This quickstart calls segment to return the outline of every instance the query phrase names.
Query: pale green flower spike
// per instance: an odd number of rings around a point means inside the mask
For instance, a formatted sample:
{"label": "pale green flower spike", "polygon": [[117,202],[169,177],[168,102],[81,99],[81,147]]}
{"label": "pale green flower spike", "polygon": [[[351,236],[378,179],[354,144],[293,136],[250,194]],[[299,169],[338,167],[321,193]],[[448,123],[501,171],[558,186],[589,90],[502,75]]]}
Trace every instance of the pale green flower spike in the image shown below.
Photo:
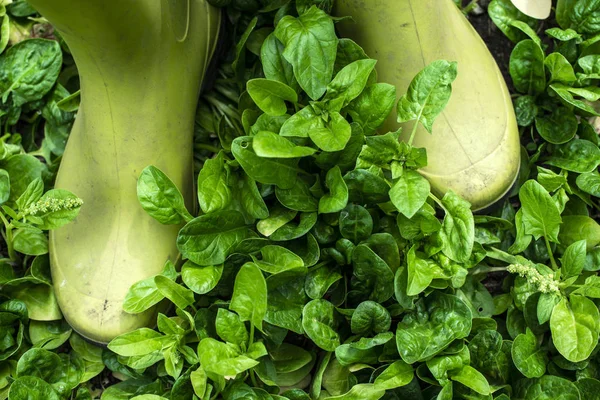
{"label": "pale green flower spike", "polygon": [[29,215],[34,216],[38,214],[44,214],[50,212],[55,212],[63,210],[71,210],[79,207],[83,204],[83,200],[79,198],[59,199],[52,198],[37,201],[30,206],[24,211],[25,215]]}
{"label": "pale green flower spike", "polygon": [[532,265],[512,264],[507,267],[507,269],[510,273],[517,274],[522,277],[526,278],[529,283],[536,285],[539,291],[543,293],[553,293],[560,294],[558,283],[554,278],[554,274],[552,273],[544,276]]}

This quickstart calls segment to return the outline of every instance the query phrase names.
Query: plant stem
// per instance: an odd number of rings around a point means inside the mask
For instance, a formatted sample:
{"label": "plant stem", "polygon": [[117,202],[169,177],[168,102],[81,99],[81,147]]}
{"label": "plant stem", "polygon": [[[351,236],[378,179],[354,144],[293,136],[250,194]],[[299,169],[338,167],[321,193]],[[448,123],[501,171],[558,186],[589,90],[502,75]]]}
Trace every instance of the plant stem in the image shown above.
{"label": "plant stem", "polygon": [[430,191],[429,196],[430,198],[435,201],[435,203],[447,213],[448,211],[445,207],[440,199],[432,193]]}
{"label": "plant stem", "polygon": [[408,142],[408,145],[412,147],[412,144],[416,135],[417,130],[419,125],[419,121],[417,120],[414,125]]}
{"label": "plant stem", "polygon": [[198,143],[194,145],[194,148],[198,150],[205,150],[209,151],[213,153],[217,153],[221,150],[215,146],[210,145],[208,144],[204,144]]}
{"label": "plant stem", "polygon": [[549,240],[545,237],[544,238],[545,242],[549,257],[550,257],[552,267],[554,271],[558,271],[558,266],[554,258],[553,254]]}
{"label": "plant stem", "polygon": [[7,248],[9,257],[12,261],[17,261],[17,257],[13,247],[13,241],[12,228],[3,213],[0,213],[0,218],[2,221],[5,227],[6,237]]}

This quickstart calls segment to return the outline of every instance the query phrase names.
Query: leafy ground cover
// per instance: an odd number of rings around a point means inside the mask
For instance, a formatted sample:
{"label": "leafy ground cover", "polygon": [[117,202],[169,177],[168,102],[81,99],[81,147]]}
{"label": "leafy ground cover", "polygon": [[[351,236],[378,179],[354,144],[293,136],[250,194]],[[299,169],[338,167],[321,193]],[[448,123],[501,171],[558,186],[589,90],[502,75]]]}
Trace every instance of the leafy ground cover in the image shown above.
{"label": "leafy ground cover", "polygon": [[3,129],[0,151],[0,194],[3,241],[0,265],[0,398],[21,399],[308,399],[597,399],[600,392],[600,360],[598,355],[600,279],[600,227],[597,222],[600,192],[600,153],[597,129],[600,70],[600,6],[593,0],[560,1],[551,20],[540,23],[519,13],[508,0],[493,0],[488,7],[489,17],[514,44],[507,67],[523,143],[521,173],[510,198],[488,215],[472,215],[469,204],[450,191],[441,199],[430,193],[428,182],[416,172],[427,163],[426,151],[397,141],[398,132],[377,132],[377,128],[391,112],[403,121],[415,120],[428,128],[447,102],[460,65],[440,59],[423,70],[397,104],[395,88],[376,79],[375,64],[354,41],[337,37],[329,0],[225,1],[229,37],[211,86],[202,97],[196,120],[196,151],[199,215],[194,218],[162,171],[150,166],[139,176],[138,195],[142,207],[162,223],[183,224],[176,243],[186,261],[180,269],[168,261],[162,274],[133,285],[125,303],[125,311],[137,314],[161,302],[173,304],[169,312],[158,316],[156,329],[141,329],[115,338],[105,350],[81,339],[63,320],[51,287],[46,231],[70,222],[84,204],[74,194],[50,188],[78,105],[77,71],[65,43],[23,0],[0,5],[0,119]]}

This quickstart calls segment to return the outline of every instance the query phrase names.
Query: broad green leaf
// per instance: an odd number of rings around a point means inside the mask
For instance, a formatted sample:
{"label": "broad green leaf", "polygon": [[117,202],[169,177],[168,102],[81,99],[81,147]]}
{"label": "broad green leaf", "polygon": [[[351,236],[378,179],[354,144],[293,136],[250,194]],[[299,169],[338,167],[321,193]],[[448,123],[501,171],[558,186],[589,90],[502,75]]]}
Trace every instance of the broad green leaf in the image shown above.
{"label": "broad green leaf", "polygon": [[564,378],[551,375],[546,375],[541,378],[533,382],[527,389],[524,399],[527,400],[548,400],[552,399],[569,400],[580,400],[580,394],[575,384]]}
{"label": "broad green leaf", "polygon": [[24,376],[18,378],[11,384],[8,395],[11,400],[60,400],[61,398],[50,384],[39,378],[34,376]]}
{"label": "broad green leaf", "polygon": [[0,92],[3,104],[7,102],[8,97],[12,94],[13,104],[19,106],[31,101],[40,100],[54,85],[58,77],[62,63],[62,53],[58,42],[44,39],[30,39],[18,43],[12,46],[0,56]]}
{"label": "broad green leaf", "polygon": [[162,275],[158,275],[153,278],[159,292],[181,309],[184,309],[194,303],[194,292],[176,283],[172,280]]}
{"label": "broad green leaf", "polygon": [[435,118],[442,112],[449,100],[452,92],[451,84],[456,79],[457,73],[457,63],[443,60],[439,60],[431,63],[415,76],[408,89],[408,93],[399,99],[398,106],[398,122],[417,121],[414,123],[421,123],[431,134]]}
{"label": "broad green leaf", "polygon": [[229,169],[226,165],[225,158],[225,154],[222,150],[216,158],[206,160],[198,176],[197,185],[197,192],[200,207],[204,213],[210,213],[225,209],[231,203],[232,199],[231,189],[228,184]]}
{"label": "broad green leaf", "polygon": [[299,158],[309,156],[315,153],[317,151],[310,147],[296,145],[284,137],[272,132],[264,131],[260,131],[253,138],[253,148],[257,156],[264,158],[279,158],[283,159],[290,158]]}
{"label": "broad green leaf", "polygon": [[330,192],[319,199],[319,213],[333,213],[338,212],[344,209],[348,202],[348,188],[342,176],[340,168],[337,166],[327,172],[326,181],[326,186],[329,188]]}
{"label": "broad green leaf", "polygon": [[164,173],[154,166],[148,166],[142,172],[137,182],[137,193],[138,199],[144,210],[151,216],[162,224],[179,224],[192,218],[185,206],[183,197],[180,191],[170,179]]}
{"label": "broad green leaf", "polygon": [[339,222],[339,229],[342,236],[356,244],[361,241],[366,239],[371,235],[373,227],[373,221],[371,216],[366,209],[358,205],[350,204],[340,213]]}
{"label": "broad green leaf", "polygon": [[484,375],[482,374],[474,368],[468,365],[464,365],[460,370],[456,371],[450,371],[450,378],[455,381],[459,382],[478,393],[485,396],[489,395],[492,391],[488,382]]}
{"label": "broad green leaf", "polygon": [[155,331],[147,328],[140,328],[140,329],[118,336],[108,344],[108,348],[119,355],[128,357],[146,355],[161,350],[166,342],[166,337]]}
{"label": "broad green leaf", "polygon": [[518,335],[513,342],[511,350],[512,358],[515,365],[523,375],[529,378],[538,378],[544,375],[546,371],[546,366],[548,362],[548,358],[545,349],[540,349],[537,339],[530,329],[527,329],[526,333]]}
{"label": "broad green leaf", "polygon": [[546,82],[544,64],[545,55],[540,46],[531,39],[527,39],[518,43],[513,50],[511,54],[509,68],[512,79],[516,89],[523,94],[536,95],[543,93],[546,87]]}
{"label": "broad green leaf", "polygon": [[387,332],[391,326],[391,317],[389,312],[379,303],[372,301],[364,301],[358,305],[351,318],[351,327],[352,333],[361,335],[370,333],[371,332],[380,333]]}
{"label": "broad green leaf", "polygon": [[549,71],[551,77],[549,82],[561,82],[567,84],[574,83],[577,79],[574,70],[572,66],[566,58],[561,53],[555,52],[547,56],[544,62],[544,64]]}
{"label": "broad green leaf", "polygon": [[547,191],[535,180],[528,180],[521,188],[519,192],[519,198],[521,202],[523,212],[522,219],[525,229],[525,233],[532,235],[537,239],[543,236],[549,240],[558,243],[558,235],[562,221],[559,211],[555,203]]}
{"label": "broad green leaf", "polygon": [[258,365],[258,361],[240,353],[236,345],[223,343],[211,338],[206,338],[201,340],[198,346],[198,353],[201,365],[207,373],[212,373],[223,376],[233,377],[240,373],[245,371]]}
{"label": "broad green leaf", "polygon": [[564,29],[571,28],[580,33],[598,33],[600,30],[600,4],[595,0],[560,0],[557,5],[556,12],[556,18],[560,26]]}
{"label": "broad green leaf", "polygon": [[261,270],[253,263],[246,263],[240,269],[236,277],[230,305],[230,309],[237,312],[242,321],[249,321],[260,330],[262,330],[262,324],[267,308],[267,285]]}
{"label": "broad green leaf", "polygon": [[334,306],[329,302],[325,300],[312,300],[305,305],[302,314],[302,325],[308,337],[320,348],[327,351],[334,351],[340,344],[340,337],[335,328],[336,322]]}
{"label": "broad green leaf", "polygon": [[427,260],[421,258],[416,255],[416,249],[417,245],[413,245],[407,255],[407,269],[408,273],[407,292],[407,296],[415,296],[424,291],[431,283],[434,277],[432,269]]}
{"label": "broad green leaf", "polygon": [[220,308],[217,313],[217,317],[215,323],[216,331],[219,337],[226,342],[234,344],[243,348],[247,345],[248,337],[248,333],[245,325],[237,314],[231,312],[225,309]]}
{"label": "broad green leaf", "polygon": [[307,133],[311,139],[321,150],[329,152],[334,152],[343,150],[350,139],[352,130],[349,122],[339,113],[334,111],[329,114],[331,120],[324,128],[311,130]]}
{"label": "broad green leaf", "polygon": [[260,250],[262,257],[260,260],[254,258],[254,263],[257,267],[266,272],[272,274],[276,274],[291,270],[306,270],[303,259],[291,251],[283,247],[275,245],[267,245]]}
{"label": "broad green leaf", "polygon": [[553,110],[552,114],[548,115],[545,115],[535,118],[535,122],[536,128],[542,138],[548,142],[554,144],[561,144],[569,142],[576,134],[579,122],[576,116],[569,109],[562,107],[558,107]]}
{"label": "broad green leaf", "polygon": [[286,114],[287,108],[286,101],[293,103],[298,102],[298,97],[295,90],[283,83],[276,80],[259,78],[250,80],[246,83],[247,90],[250,96],[262,111],[272,116],[280,116]]}
{"label": "broad green leaf", "polygon": [[304,179],[298,178],[292,188],[288,189],[275,188],[275,193],[277,198],[282,205],[291,210],[305,212],[316,212],[318,209],[319,200],[315,197],[311,191],[308,183]]}
{"label": "broad green leaf", "polygon": [[236,246],[243,240],[250,237],[250,232],[246,226],[244,218],[239,212],[233,211],[218,211],[213,213],[203,215],[192,220],[181,229],[177,238],[177,247],[183,256],[196,264],[203,266],[209,266],[222,264]]}
{"label": "broad green leaf", "polygon": [[297,165],[298,161],[296,159],[262,158],[257,155],[253,149],[253,138],[249,137],[237,137],[232,144],[232,152],[235,158],[250,177],[256,181],[265,184],[274,184],[283,189],[289,189],[294,185],[298,171]]}
{"label": "broad green leaf", "polygon": [[338,40],[335,33],[333,21],[326,13],[316,7],[311,7],[308,11],[297,18],[288,15],[282,18],[276,26],[275,35],[285,46],[283,54],[286,60],[292,65],[295,77],[300,85],[313,100],[319,99],[325,92],[328,84],[331,80],[333,72]]}
{"label": "broad green leaf", "polygon": [[586,256],[586,250],[587,244],[585,240],[580,240],[569,245],[565,251],[561,260],[561,270],[563,279],[579,276],[585,266]]}
{"label": "broad green leaf", "polygon": [[446,214],[439,235],[442,241],[442,252],[451,259],[457,262],[467,262],[471,255],[474,243],[474,221],[471,206],[467,201],[461,198],[450,189],[442,199]]}
{"label": "broad green leaf", "polygon": [[206,294],[216,287],[223,273],[223,265],[211,266],[199,266],[188,260],[183,266],[181,272],[182,281],[189,289],[198,294]]}
{"label": "broad green leaf", "polygon": [[597,344],[600,328],[600,314],[596,305],[590,300],[585,297],[575,294],[570,296],[570,302],[565,298],[554,307],[550,321],[550,326],[554,345],[559,352],[568,360],[572,362],[578,362],[587,359]]}
{"label": "broad green leaf", "polygon": [[359,123],[366,135],[374,133],[376,129],[380,127],[391,112],[394,106],[396,99],[396,87],[385,83],[377,83],[366,87],[362,93],[346,108],[355,123]]}
{"label": "broad green leaf", "polygon": [[512,41],[516,43],[524,38],[524,34],[512,24],[515,21],[524,21],[531,27],[535,27],[537,24],[535,20],[527,16],[521,12],[514,6],[510,0],[492,0],[488,7],[488,14],[497,27]]}
{"label": "broad green leaf", "polygon": [[297,82],[294,76],[294,72],[291,64],[283,57],[284,46],[277,38],[273,32],[265,40],[262,45],[260,55],[261,60],[264,73],[267,79],[274,80],[281,82],[292,88],[296,89],[298,86]]}
{"label": "broad green leaf", "polygon": [[422,175],[415,171],[410,170],[406,170],[390,190],[390,199],[398,211],[410,219],[420,210],[428,198],[430,191],[430,184]]}
{"label": "broad green leaf", "polygon": [[576,183],[578,187],[586,193],[596,197],[600,197],[600,174],[594,171],[594,172],[585,173],[581,174],[577,177]]}
{"label": "broad green leaf", "polygon": [[355,61],[345,66],[334,78],[327,86],[327,93],[324,100],[329,100],[339,105],[336,109],[340,110],[345,107],[353,100],[361,94],[365,87],[368,79],[375,67],[377,61],[372,59],[365,59]]}
{"label": "broad green leaf", "polygon": [[413,380],[414,374],[413,367],[407,364],[403,360],[398,360],[390,365],[375,379],[374,383],[375,387],[379,389],[389,390],[408,385]]}
{"label": "broad green leaf", "polygon": [[454,340],[466,337],[470,332],[472,325],[472,314],[468,306],[455,296],[435,292],[417,307],[421,316],[414,312],[407,314],[398,325],[396,333],[396,338],[398,350],[403,360],[409,364],[425,360],[437,354],[451,344]]}

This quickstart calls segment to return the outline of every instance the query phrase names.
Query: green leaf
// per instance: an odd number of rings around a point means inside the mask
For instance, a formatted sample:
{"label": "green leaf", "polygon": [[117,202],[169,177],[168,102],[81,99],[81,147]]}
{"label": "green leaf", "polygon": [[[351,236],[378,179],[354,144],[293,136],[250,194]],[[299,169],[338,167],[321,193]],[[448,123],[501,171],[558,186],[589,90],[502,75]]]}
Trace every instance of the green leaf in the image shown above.
{"label": "green leaf", "polygon": [[311,99],[318,100],[325,92],[328,84],[332,78],[338,42],[331,17],[316,7],[311,7],[308,11],[297,18],[288,15],[282,18],[276,26],[275,35],[285,46],[283,54],[286,60],[293,66],[294,74],[298,82]]}
{"label": "green leaf", "polygon": [[309,186],[305,180],[299,177],[296,181],[294,186],[290,189],[284,189],[276,188],[275,193],[278,200],[282,205],[291,210],[305,212],[316,212],[318,209],[319,200],[315,198]]}
{"label": "green leaf", "polygon": [[300,257],[291,251],[283,247],[274,245],[266,245],[260,251],[262,256],[261,260],[254,259],[255,265],[265,272],[272,274],[276,274],[291,270],[306,270],[304,263],[301,257]]}
{"label": "green leaf", "polygon": [[580,240],[569,245],[565,251],[561,260],[561,268],[562,278],[565,279],[571,277],[578,277],[583,270],[586,260],[586,252],[587,242],[584,240]]}
{"label": "green leaf", "polygon": [[352,251],[352,263],[354,267],[354,276],[356,279],[356,285],[363,289],[368,299],[381,303],[393,296],[394,292],[393,281],[394,275],[387,263],[365,244],[360,244]]}
{"label": "green leaf", "polygon": [[223,273],[223,265],[211,266],[199,266],[188,260],[183,266],[181,272],[182,281],[186,286],[194,292],[201,295],[208,293],[216,287],[220,280]]}
{"label": "green leaf", "polygon": [[368,79],[375,67],[377,61],[372,59],[364,59],[355,61],[345,66],[334,78],[327,86],[327,93],[324,99],[340,104],[336,108],[338,111],[347,106],[353,100],[361,94],[365,87]]}
{"label": "green leaf", "polygon": [[144,210],[151,216],[162,224],[179,224],[192,218],[185,206],[183,197],[180,191],[170,179],[164,173],[154,166],[148,166],[142,172],[137,182],[137,193],[138,199]]}
{"label": "green leaf", "polygon": [[250,232],[246,226],[244,218],[239,212],[233,211],[218,211],[213,213],[200,216],[192,220],[181,229],[177,238],[177,246],[179,250],[184,257],[201,266],[209,266],[222,264],[239,243],[250,236]]}
{"label": "green leaf", "polygon": [[419,294],[429,287],[434,277],[432,269],[427,260],[421,258],[416,255],[416,251],[417,245],[413,245],[410,249],[407,255],[407,265],[408,277],[406,294],[409,296],[415,296]]}
{"label": "green leaf", "polygon": [[344,209],[348,202],[348,194],[349,196],[348,188],[343,178],[339,167],[336,166],[327,172],[326,181],[326,185],[329,189],[330,193],[323,196],[319,201],[319,213],[333,213],[338,212]]}
{"label": "green leaf", "polygon": [[28,255],[34,255],[32,256],[42,255],[48,253],[48,237],[42,230],[32,227],[21,228],[16,229],[13,234],[13,248],[18,252]]}
{"label": "green leaf", "polygon": [[524,399],[527,400],[544,400],[549,399],[572,400],[580,400],[580,394],[575,384],[564,378],[551,375],[546,375],[541,378],[533,382],[527,389]]}
{"label": "green leaf", "polygon": [[538,344],[538,340],[530,329],[527,329],[526,334],[519,334],[515,339],[512,345],[511,352],[513,361],[518,370],[524,375],[529,378],[538,378],[544,375],[546,371],[546,366],[548,362],[548,358],[545,350],[541,349]]}
{"label": "green leaf", "polygon": [[278,81],[294,89],[298,88],[298,84],[294,76],[294,72],[291,64],[283,57],[284,46],[277,38],[273,32],[264,41],[261,48],[260,57],[264,73],[267,79]]}
{"label": "green leaf", "polygon": [[330,120],[326,127],[309,131],[308,134],[311,139],[321,150],[329,152],[334,152],[343,150],[350,139],[352,130],[348,121],[339,113],[334,111],[330,113]]}
{"label": "green leaf", "polygon": [[41,379],[33,376],[24,376],[18,378],[11,384],[8,395],[11,400],[60,400],[61,398],[53,388],[52,386]]}
{"label": "green leaf", "polygon": [[408,89],[407,94],[400,98],[397,109],[398,115],[398,122],[404,122],[415,120],[415,123],[421,123],[431,134],[435,118],[442,112],[449,100],[452,92],[451,84],[456,79],[457,73],[457,63],[443,60],[439,60],[431,63],[415,76]]}
{"label": "green leaf", "polygon": [[367,239],[371,235],[373,228],[373,221],[371,216],[367,210],[361,206],[352,204],[350,204],[340,213],[339,222],[339,226],[340,232],[344,238],[347,238],[356,244],[363,240]]}
{"label": "green leaf", "polygon": [[600,164],[600,149],[594,144],[586,140],[578,139],[574,139],[564,145],[556,146],[555,150],[551,156],[546,161],[547,164],[565,169],[565,170],[580,173],[585,173],[594,171]]}
{"label": "green leaf", "polygon": [[248,339],[248,333],[245,325],[237,314],[231,312],[225,309],[220,308],[217,313],[217,317],[215,323],[216,331],[219,337],[226,342],[238,345],[242,348],[246,346]]}
{"label": "green leaf", "polygon": [[488,382],[484,375],[482,374],[474,368],[468,365],[464,365],[460,370],[456,371],[450,371],[450,378],[455,381],[459,382],[478,393],[485,396],[489,395],[492,391]]}
{"label": "green leaf", "polygon": [[253,138],[249,137],[237,137],[232,144],[232,152],[235,158],[240,164],[246,173],[255,181],[265,184],[274,184],[283,189],[289,189],[294,185],[298,171],[297,165],[298,161],[295,159],[280,159],[276,158],[272,159],[259,157],[253,150]]}
{"label": "green leaf", "polygon": [[207,389],[207,377],[206,373],[201,365],[197,369],[191,372],[190,377],[191,382],[195,395],[202,399],[203,399]]}
{"label": "green leaf", "polygon": [[378,362],[378,347],[382,346],[391,341],[394,336],[392,332],[384,332],[386,333],[381,333],[372,338],[362,338],[356,342],[346,343],[339,346],[335,349],[336,358],[342,365],[347,366],[358,363],[367,364],[373,364]]}
{"label": "green leaf", "polygon": [[373,384],[357,384],[350,389],[347,393],[341,395],[324,397],[323,400],[377,400],[381,398],[385,395],[385,390],[378,388]]}
{"label": "green leaf", "polygon": [[600,197],[600,174],[594,171],[594,172],[585,173],[581,174],[577,177],[576,182],[577,186],[586,193],[596,197]]}
{"label": "green leaf", "polygon": [[547,56],[544,62],[545,67],[549,70],[551,78],[550,79],[550,83],[555,82],[561,82],[567,84],[574,83],[577,79],[574,70],[572,66],[566,58],[561,53],[555,52]]}
{"label": "green leaf", "polygon": [[446,214],[439,235],[442,240],[442,252],[451,259],[457,262],[467,262],[471,255],[474,243],[474,221],[471,206],[467,201],[461,198],[450,189],[442,199]]}
{"label": "green leaf", "polygon": [[456,339],[464,338],[469,334],[472,324],[472,314],[468,306],[456,296],[435,292],[417,307],[418,311],[406,315],[398,325],[396,333],[396,338],[398,350],[403,360],[409,364],[419,361],[423,361],[437,354],[448,346]]}
{"label": "green leaf", "polygon": [[302,146],[298,146],[284,137],[272,132],[264,131],[259,131],[253,138],[253,148],[257,156],[264,158],[279,158],[283,159],[292,158],[299,158],[309,156],[315,153],[317,151],[310,147]]}
{"label": "green leaf", "polygon": [[554,144],[561,144],[569,142],[576,134],[579,123],[577,118],[573,113],[573,112],[563,107],[558,107],[553,110],[552,114],[540,116],[535,118],[535,122],[536,128],[541,136],[548,142]]}
{"label": "green leaf", "polygon": [[579,362],[587,359],[590,355],[597,343],[600,329],[600,314],[596,305],[590,300],[585,297],[575,294],[570,296],[570,302],[564,297],[554,308],[550,321],[553,342],[557,350],[568,360],[572,362]]}
{"label": "green leaf", "polygon": [[[137,282],[131,286],[125,298],[123,305],[124,312],[135,314],[143,312],[163,300],[164,296],[159,292],[154,281],[154,276]],[[161,273],[170,279],[174,280],[176,277],[176,273],[174,265],[169,260]]]}
{"label": "green leaf", "polygon": [[556,18],[560,26],[564,29],[571,28],[580,33],[597,33],[600,29],[600,3],[595,0],[560,0],[557,5],[556,14]]}
{"label": "green leaf", "polygon": [[267,286],[263,274],[256,264],[252,263],[246,263],[240,269],[236,277],[230,305],[230,309],[237,312],[242,321],[249,321],[260,330],[262,330],[262,322],[265,317],[267,306]]}
{"label": "green leaf", "polygon": [[549,240],[558,243],[558,236],[562,220],[558,208],[549,193],[538,183],[534,180],[528,180],[521,188],[519,192],[519,198],[521,202],[523,213],[523,222],[525,229],[525,233],[532,235],[537,239],[543,236]]}
{"label": "green leaf", "polygon": [[213,373],[221,376],[234,377],[238,374],[258,365],[258,361],[240,353],[236,345],[220,342],[211,338],[206,338],[201,340],[198,346],[198,353],[201,365],[207,373]]}
{"label": "green leaf", "polygon": [[120,335],[115,338],[108,344],[108,348],[119,355],[128,357],[135,356],[143,356],[162,349],[165,343],[167,338],[156,331],[146,328],[140,328],[140,329]]}
{"label": "green leaf", "polygon": [[385,83],[377,83],[366,87],[362,93],[348,105],[347,110],[353,121],[360,124],[365,134],[372,134],[379,128],[390,114],[396,101],[396,87]]}
{"label": "green leaf", "polygon": [[9,200],[10,194],[10,181],[8,172],[4,170],[0,169],[0,204],[4,203]]}
{"label": "green leaf", "polygon": [[44,39],[30,39],[18,43],[12,46],[0,56],[0,91],[3,103],[7,103],[8,96],[12,93],[13,105],[19,106],[31,101],[40,100],[54,85],[58,77],[62,63],[62,53],[58,42]]}
{"label": "green leaf", "polygon": [[527,16],[521,12],[514,6],[510,0],[492,0],[488,7],[488,14],[497,27],[512,41],[516,43],[523,39],[523,33],[512,24],[515,21],[522,21],[527,23],[530,27],[534,27],[538,24],[534,19]]}
{"label": "green leaf", "polygon": [[375,379],[374,384],[377,389],[390,390],[407,385],[413,380],[414,374],[413,367],[407,364],[403,360],[398,360],[390,365]]}
{"label": "green leaf", "polygon": [[155,284],[160,294],[167,298],[182,310],[194,303],[194,292],[176,283],[172,280],[162,275],[156,275],[154,279]]}
{"label": "green leaf", "polygon": [[222,150],[216,158],[206,160],[198,176],[197,183],[197,193],[200,207],[204,213],[210,213],[225,209],[231,203],[232,199],[231,189],[228,185],[228,181],[229,169],[226,164],[225,159],[225,154]]}
{"label": "green leaf", "polygon": [[543,93],[546,87],[546,82],[544,64],[545,55],[540,46],[531,39],[527,39],[518,43],[513,50],[511,54],[509,66],[509,71],[516,89],[523,94],[536,95]]}
{"label": "green leaf", "polygon": [[365,301],[360,303],[352,315],[351,320],[351,327],[352,333],[360,335],[367,334],[371,332],[380,333],[387,332],[391,326],[391,317],[389,312],[383,306],[376,302],[372,301]]}
{"label": "green leaf", "polygon": [[310,339],[320,348],[327,351],[334,351],[340,344],[340,337],[335,328],[335,310],[333,305],[329,301],[319,299],[308,302],[305,306],[302,313],[302,325],[304,330]]}
{"label": "green leaf", "polygon": [[276,80],[258,78],[250,80],[246,83],[247,90],[250,96],[262,111],[272,116],[280,116],[286,114],[287,108],[285,102],[298,103],[298,97],[296,91],[287,85]]}
{"label": "green leaf", "polygon": [[416,171],[406,170],[390,190],[390,199],[398,211],[410,219],[422,208],[428,197],[431,189],[428,181]]}

